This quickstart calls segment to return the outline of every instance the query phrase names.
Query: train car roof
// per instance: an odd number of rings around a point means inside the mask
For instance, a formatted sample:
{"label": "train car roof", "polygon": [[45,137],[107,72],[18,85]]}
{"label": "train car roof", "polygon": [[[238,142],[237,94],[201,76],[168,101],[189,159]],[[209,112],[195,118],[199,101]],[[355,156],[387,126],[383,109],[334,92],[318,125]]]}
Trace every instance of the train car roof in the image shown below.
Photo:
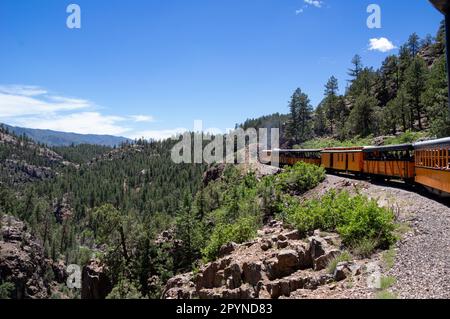
{"label": "train car roof", "polygon": [[414,148],[423,148],[435,146],[439,146],[448,145],[450,146],[450,137],[448,137],[446,138],[438,139],[415,143],[413,145]]}
{"label": "train car roof", "polygon": [[381,152],[392,151],[398,151],[411,150],[413,149],[413,145],[411,144],[399,144],[401,145],[397,145],[377,146],[372,146],[364,147],[363,152],[367,152],[368,153],[377,151]]}
{"label": "train car roof", "polygon": [[320,152],[323,150],[319,149],[275,149],[274,152],[284,152],[299,153],[316,152]]}
{"label": "train car roof", "polygon": [[339,148],[327,148],[322,150],[322,153],[355,153],[362,152],[363,148],[363,147],[343,147]]}

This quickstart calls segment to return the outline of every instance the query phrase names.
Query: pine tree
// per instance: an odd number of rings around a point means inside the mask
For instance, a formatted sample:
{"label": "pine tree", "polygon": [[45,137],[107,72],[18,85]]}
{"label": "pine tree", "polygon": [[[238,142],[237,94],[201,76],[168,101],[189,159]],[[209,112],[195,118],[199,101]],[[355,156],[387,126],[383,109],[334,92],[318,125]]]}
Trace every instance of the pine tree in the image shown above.
{"label": "pine tree", "polygon": [[443,137],[450,136],[450,116],[448,108],[448,90],[447,86],[448,84],[446,70],[446,63],[444,57],[442,57],[433,65],[426,83],[426,88],[422,98],[423,103],[427,108],[427,112],[430,122],[431,132],[438,137]]}
{"label": "pine tree", "polygon": [[191,205],[190,199],[188,194],[186,194],[184,199],[183,204],[180,208],[181,212],[176,221],[176,237],[181,240],[181,247],[184,258],[183,257],[182,264],[178,267],[189,269],[192,265],[195,260],[199,257],[201,244],[202,240],[201,235],[200,222],[196,217]]}
{"label": "pine tree", "polygon": [[314,113],[314,124],[313,128],[315,136],[323,136],[328,133],[327,120],[323,105],[321,103],[316,109]]}
{"label": "pine tree", "polygon": [[415,58],[417,55],[419,51],[421,45],[420,44],[420,39],[417,33],[412,33],[414,34],[411,34],[408,40],[407,45],[408,48],[412,58]]}
{"label": "pine tree", "polygon": [[352,58],[351,62],[353,66],[354,67],[348,70],[348,75],[353,79],[349,80],[352,81],[358,77],[364,66],[363,67],[361,56],[360,57],[358,54]]}
{"label": "pine tree", "polygon": [[310,101],[307,95],[302,92],[299,87],[294,93],[291,98],[289,106],[290,110],[289,133],[290,137],[295,144],[303,142],[307,140],[311,136],[312,130],[312,106],[310,105]]}
{"label": "pine tree", "polygon": [[415,120],[410,122],[410,129],[413,130],[414,128],[414,122],[417,121],[419,130],[423,130],[423,123],[422,119],[423,113],[422,96],[425,90],[425,85],[427,73],[427,69],[425,63],[422,58],[416,57],[412,62],[410,66],[405,73],[405,87],[408,98],[408,101],[410,113],[410,118]]}
{"label": "pine tree", "polygon": [[336,120],[338,117],[338,96],[337,96],[339,88],[338,87],[338,81],[333,75],[328,81],[325,86],[325,90],[324,94],[325,94],[324,104],[326,117],[330,125],[330,131],[333,135]]}
{"label": "pine tree", "polygon": [[349,120],[350,127],[354,135],[366,136],[372,133],[374,128],[374,124],[376,124],[374,120],[375,114],[376,116],[377,100],[373,97],[369,96],[364,93],[357,98],[354,106],[351,112]]}
{"label": "pine tree", "polygon": [[312,112],[313,110],[309,99],[307,95],[302,93],[298,96],[299,102],[298,117],[299,125],[299,129],[298,142],[302,143],[309,139],[312,134]]}

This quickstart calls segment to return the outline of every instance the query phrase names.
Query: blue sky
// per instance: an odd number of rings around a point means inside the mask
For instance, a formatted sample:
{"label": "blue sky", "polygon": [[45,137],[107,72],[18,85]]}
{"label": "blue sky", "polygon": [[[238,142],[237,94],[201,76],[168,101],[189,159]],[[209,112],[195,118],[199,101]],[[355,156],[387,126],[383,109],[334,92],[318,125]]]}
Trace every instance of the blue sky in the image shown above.
{"label": "blue sky", "polygon": [[[309,95],[314,106],[321,101],[324,84],[332,74],[338,77],[342,92],[345,88],[351,58],[356,53],[362,56],[364,64],[377,67],[388,54],[397,53],[396,48],[385,53],[369,49],[370,39],[385,38],[396,47],[404,43],[413,31],[423,37],[427,34],[435,34],[442,17],[426,0],[198,0],[67,0],[0,0],[0,120],[9,124],[82,133],[101,133],[126,136],[165,137],[183,128],[192,129],[194,119],[203,120],[204,128],[214,127],[224,130],[249,118],[288,110],[288,100],[295,88],[299,87]],[[367,5],[377,3],[382,9],[382,29],[370,29],[366,27]],[[68,29],[66,8],[71,2],[81,6],[81,30]]]}

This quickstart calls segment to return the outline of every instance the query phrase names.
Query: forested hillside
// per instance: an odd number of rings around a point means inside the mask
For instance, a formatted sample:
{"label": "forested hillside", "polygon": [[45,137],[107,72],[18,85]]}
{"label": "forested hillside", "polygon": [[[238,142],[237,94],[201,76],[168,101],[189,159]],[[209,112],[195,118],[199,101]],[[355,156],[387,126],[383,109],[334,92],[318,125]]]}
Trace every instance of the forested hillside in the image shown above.
{"label": "forested hillside", "polygon": [[[0,134],[0,149],[2,169],[0,185],[0,215],[12,215],[29,225],[31,233],[43,248],[44,256],[54,261],[60,261],[67,265],[73,263],[83,266],[96,255],[110,267],[114,285],[124,276],[129,280],[136,280],[136,285],[142,287],[139,293],[148,293],[147,280],[152,276],[168,276],[175,270],[168,260],[158,255],[168,253],[154,242],[159,232],[170,228],[182,206],[184,198],[192,198],[201,185],[205,165],[175,165],[170,158],[170,150],[176,141],[153,142],[139,141],[114,149],[97,146],[75,146],[57,149],[62,155],[35,144],[25,137],[17,137],[2,128]],[[17,283],[21,280],[13,276],[6,278],[1,279]],[[13,297],[21,294],[17,290],[11,293]]]}
{"label": "forested hillside", "polygon": [[[450,136],[450,124],[447,114],[447,81],[445,55],[445,30],[443,22],[435,37],[429,36],[421,40],[416,33],[412,34],[405,44],[401,46],[397,55],[391,55],[386,58],[379,69],[366,66],[359,55],[355,55],[348,70],[348,83],[340,83],[332,74],[324,87],[324,98],[318,106],[311,105],[307,93],[300,88],[296,89],[289,104],[289,114],[285,116],[277,114],[247,121],[241,126],[246,127],[273,127],[272,124],[281,124],[281,145],[288,147],[302,144],[309,141],[305,146],[322,146],[324,138],[333,140],[325,144],[353,144],[350,140],[362,142],[370,141],[373,137],[389,135],[393,136],[408,132],[410,138],[426,136],[441,137]],[[425,132],[422,134],[413,134],[416,132]]]}

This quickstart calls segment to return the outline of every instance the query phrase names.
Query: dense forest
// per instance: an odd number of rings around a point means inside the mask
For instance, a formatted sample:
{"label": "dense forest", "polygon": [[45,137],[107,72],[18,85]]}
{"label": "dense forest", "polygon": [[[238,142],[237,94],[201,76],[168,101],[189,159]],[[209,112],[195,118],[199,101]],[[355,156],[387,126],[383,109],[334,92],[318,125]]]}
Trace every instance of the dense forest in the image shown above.
{"label": "dense forest", "polygon": [[[299,88],[294,91],[289,103],[289,114],[285,115],[276,114],[246,121],[241,127],[281,127],[281,145],[288,146],[302,145],[313,146],[318,143],[310,143],[314,139],[329,138],[338,144],[343,141],[354,139],[389,135],[393,136],[405,133],[423,132],[430,137],[442,137],[450,135],[450,124],[447,105],[447,83],[445,54],[445,27],[443,22],[435,37],[429,35],[423,40],[415,33],[411,35],[406,43],[399,48],[398,54],[386,57],[379,69],[365,66],[359,55],[355,55],[348,70],[348,80],[346,84],[338,83],[336,76],[331,76],[324,87],[324,98],[316,108],[312,106],[307,94]],[[340,95],[343,85],[345,85],[344,93]],[[422,135],[410,134],[413,138]]]}
{"label": "dense forest", "polygon": [[[24,136],[18,137],[1,128],[0,152],[2,167],[0,178],[0,214],[11,214],[26,222],[45,250],[45,255],[53,260],[62,260],[67,264],[75,263],[83,266],[95,255],[99,254],[108,259],[115,283],[126,274],[126,278],[134,278],[145,294],[149,274],[168,277],[174,271],[167,258],[157,258],[162,252],[161,247],[151,243],[160,232],[172,226],[185,198],[192,198],[201,185],[205,165],[175,164],[170,160],[170,150],[176,142],[170,140],[159,142],[138,141],[112,149],[104,146],[82,145],[50,149],[35,144]],[[21,158],[13,165],[8,165],[12,158]],[[148,260],[148,254],[153,254],[152,263]]]}

